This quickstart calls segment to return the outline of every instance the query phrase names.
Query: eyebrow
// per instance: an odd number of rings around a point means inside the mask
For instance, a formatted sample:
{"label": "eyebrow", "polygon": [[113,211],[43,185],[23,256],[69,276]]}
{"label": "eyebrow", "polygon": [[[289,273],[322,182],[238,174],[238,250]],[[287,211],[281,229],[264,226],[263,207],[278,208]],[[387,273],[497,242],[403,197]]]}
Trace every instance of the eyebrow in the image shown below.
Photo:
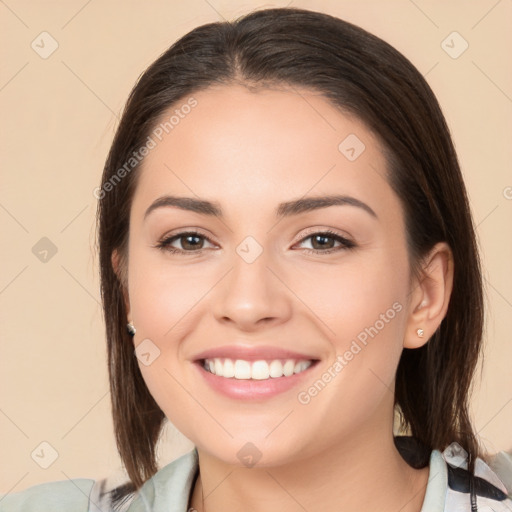
{"label": "eyebrow", "polygon": [[[360,208],[376,219],[379,218],[372,208],[362,201],[356,198],[345,195],[329,195],[325,196],[311,196],[281,203],[276,207],[275,214],[278,218],[287,217],[332,206],[340,206],[347,205]],[[145,220],[151,212],[158,208],[165,207],[174,207],[204,215],[217,217],[221,219],[225,217],[218,202],[213,202],[206,200],[189,197],[166,195],[156,199],[147,209],[144,215]]]}

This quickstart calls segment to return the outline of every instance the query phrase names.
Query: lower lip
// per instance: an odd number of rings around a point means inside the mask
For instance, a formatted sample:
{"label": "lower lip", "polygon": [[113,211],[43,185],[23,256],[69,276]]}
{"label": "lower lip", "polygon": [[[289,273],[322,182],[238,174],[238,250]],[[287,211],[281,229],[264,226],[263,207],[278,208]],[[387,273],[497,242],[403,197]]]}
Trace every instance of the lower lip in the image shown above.
{"label": "lower lip", "polygon": [[287,391],[296,386],[309,376],[311,371],[319,361],[314,361],[306,370],[288,377],[271,378],[263,380],[245,379],[226,378],[218,376],[204,369],[201,361],[195,364],[205,381],[216,391],[230,398],[241,400],[254,400],[270,398]]}

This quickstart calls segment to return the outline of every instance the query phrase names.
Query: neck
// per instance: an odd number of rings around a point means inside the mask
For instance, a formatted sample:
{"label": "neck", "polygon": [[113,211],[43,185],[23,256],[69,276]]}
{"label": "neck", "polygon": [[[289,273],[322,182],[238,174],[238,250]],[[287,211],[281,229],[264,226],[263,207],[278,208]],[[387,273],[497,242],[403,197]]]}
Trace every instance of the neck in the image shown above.
{"label": "neck", "polygon": [[394,444],[392,435],[383,429],[375,429],[371,434],[365,429],[350,439],[307,459],[298,459],[287,465],[259,468],[248,468],[229,465],[198,449],[200,474],[196,482],[190,505],[198,512],[233,512],[240,509],[249,512],[298,512],[322,510],[342,510],[346,512],[358,512],[362,510],[378,510],[382,512],[419,512],[423,503],[428,477],[428,467],[420,470],[413,469],[401,457]]}

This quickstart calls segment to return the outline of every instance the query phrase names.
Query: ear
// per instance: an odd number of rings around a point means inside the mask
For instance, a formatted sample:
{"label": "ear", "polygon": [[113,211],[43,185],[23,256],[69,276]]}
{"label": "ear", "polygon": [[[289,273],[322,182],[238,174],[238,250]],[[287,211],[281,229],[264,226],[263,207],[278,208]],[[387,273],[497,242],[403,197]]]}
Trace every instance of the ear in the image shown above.
{"label": "ear", "polygon": [[125,309],[127,313],[127,318],[130,318],[130,304],[127,283],[127,273],[126,264],[124,260],[116,248],[112,253],[111,257],[111,261],[113,269],[118,279],[121,284],[124,300],[125,305]]}
{"label": "ear", "polygon": [[[446,315],[452,290],[454,269],[452,252],[448,244],[443,241],[435,245],[424,260],[419,278],[415,278],[412,283],[411,294],[411,300],[409,304],[409,313],[404,340],[404,348],[414,349],[423,346],[435,332]],[[418,329],[422,329],[424,334],[421,338],[418,334]]]}

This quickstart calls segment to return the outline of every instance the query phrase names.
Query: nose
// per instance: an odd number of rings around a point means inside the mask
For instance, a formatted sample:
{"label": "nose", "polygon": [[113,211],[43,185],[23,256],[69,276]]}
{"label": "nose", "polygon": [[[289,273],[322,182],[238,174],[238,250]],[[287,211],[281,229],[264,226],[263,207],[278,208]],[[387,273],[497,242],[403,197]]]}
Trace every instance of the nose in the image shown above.
{"label": "nose", "polygon": [[215,293],[211,297],[214,316],[217,321],[226,324],[232,324],[242,331],[256,331],[263,326],[276,325],[286,322],[290,318],[292,310],[292,293],[282,281],[286,282],[264,252],[250,264],[237,254],[234,254],[232,268],[221,282],[216,287]]}

